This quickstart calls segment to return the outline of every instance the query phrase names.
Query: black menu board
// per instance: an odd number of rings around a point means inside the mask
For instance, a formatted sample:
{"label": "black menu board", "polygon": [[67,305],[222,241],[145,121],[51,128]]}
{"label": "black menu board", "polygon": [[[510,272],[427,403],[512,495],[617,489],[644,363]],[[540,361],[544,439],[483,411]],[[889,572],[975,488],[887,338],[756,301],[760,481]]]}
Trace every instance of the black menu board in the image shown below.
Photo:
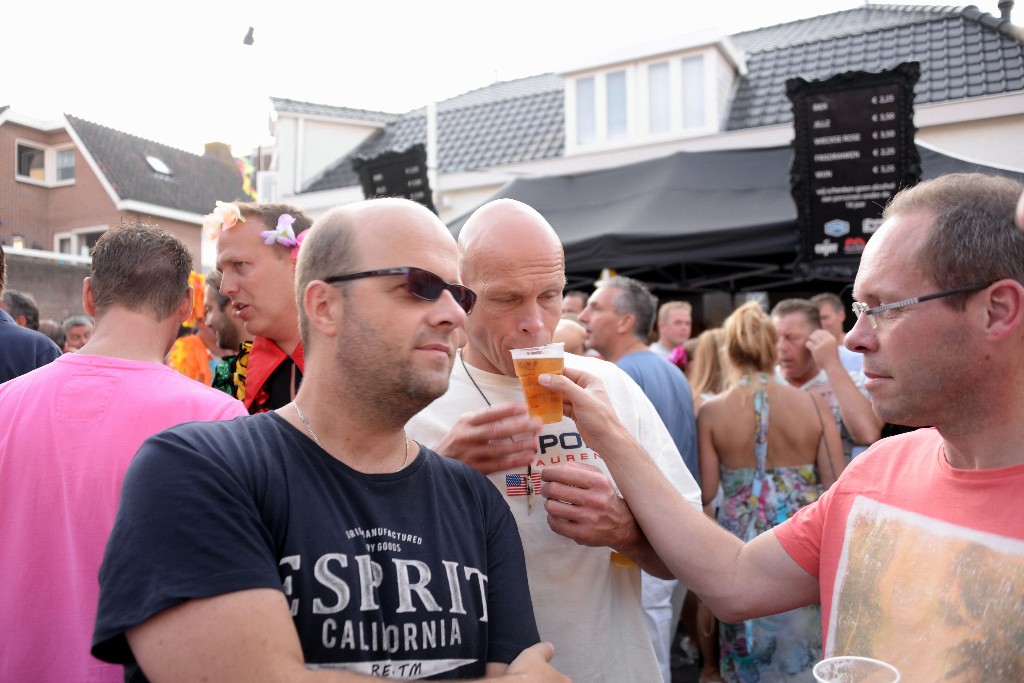
{"label": "black menu board", "polygon": [[387,150],[373,157],[357,156],[352,159],[352,167],[359,176],[364,197],[403,197],[420,203],[436,213],[427,174],[427,157],[424,144],[418,143],[403,150]]}
{"label": "black menu board", "polygon": [[825,264],[856,263],[867,241],[880,224],[882,211],[890,198],[900,189],[920,182],[920,159],[914,141],[913,109],[914,87],[921,73],[918,62],[908,62],[882,72],[851,71],[818,82],[795,78],[787,81],[787,94],[793,105],[795,133],[793,162],[790,174],[791,190],[798,209],[799,262],[806,267]]}

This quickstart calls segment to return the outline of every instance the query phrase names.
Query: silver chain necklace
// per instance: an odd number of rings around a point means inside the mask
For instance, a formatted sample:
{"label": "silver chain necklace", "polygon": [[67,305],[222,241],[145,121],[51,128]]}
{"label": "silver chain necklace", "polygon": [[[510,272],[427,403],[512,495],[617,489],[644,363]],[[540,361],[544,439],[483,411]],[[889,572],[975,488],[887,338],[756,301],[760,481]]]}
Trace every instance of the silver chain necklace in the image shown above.
{"label": "silver chain necklace", "polygon": [[[303,414],[297,402],[293,400],[292,404],[294,407],[297,415],[310,436],[317,446],[326,451],[306,418]],[[395,471],[400,471],[405,468],[408,463],[410,452],[410,448],[408,436],[403,432],[405,439],[405,456],[402,465]]]}
{"label": "silver chain necklace", "polygon": [[[528,464],[526,474],[524,478],[525,486],[527,493],[528,515],[532,514],[535,502],[536,491],[537,487],[533,479],[532,464]],[[466,374],[475,388],[488,406],[491,407],[491,402],[476,381],[469,369],[460,350],[458,353],[459,359]]]}

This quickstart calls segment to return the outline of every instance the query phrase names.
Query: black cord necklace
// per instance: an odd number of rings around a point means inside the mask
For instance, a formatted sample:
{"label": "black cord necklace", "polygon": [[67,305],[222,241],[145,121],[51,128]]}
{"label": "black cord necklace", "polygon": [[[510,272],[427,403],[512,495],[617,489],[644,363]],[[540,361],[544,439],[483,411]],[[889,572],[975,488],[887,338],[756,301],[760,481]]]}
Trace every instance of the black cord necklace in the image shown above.
{"label": "black cord necklace", "polygon": [[[528,464],[525,479],[525,487],[527,492],[528,514],[532,514],[535,500],[536,488],[533,480],[532,471],[532,464]],[[462,349],[458,353],[459,359],[466,374],[488,407],[492,406],[491,402],[476,381],[472,374],[469,370],[463,356]]]}

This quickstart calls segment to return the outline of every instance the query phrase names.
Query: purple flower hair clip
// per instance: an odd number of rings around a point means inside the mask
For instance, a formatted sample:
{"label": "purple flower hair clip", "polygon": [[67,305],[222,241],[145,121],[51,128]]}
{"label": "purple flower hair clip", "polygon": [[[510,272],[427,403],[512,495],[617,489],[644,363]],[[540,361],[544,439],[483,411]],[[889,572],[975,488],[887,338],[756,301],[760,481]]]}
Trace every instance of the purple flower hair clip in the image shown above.
{"label": "purple flower hair clip", "polygon": [[279,218],[276,229],[261,231],[260,235],[264,240],[264,244],[269,246],[277,243],[287,247],[296,247],[299,243],[297,240],[292,226],[296,219],[288,213],[282,213]]}

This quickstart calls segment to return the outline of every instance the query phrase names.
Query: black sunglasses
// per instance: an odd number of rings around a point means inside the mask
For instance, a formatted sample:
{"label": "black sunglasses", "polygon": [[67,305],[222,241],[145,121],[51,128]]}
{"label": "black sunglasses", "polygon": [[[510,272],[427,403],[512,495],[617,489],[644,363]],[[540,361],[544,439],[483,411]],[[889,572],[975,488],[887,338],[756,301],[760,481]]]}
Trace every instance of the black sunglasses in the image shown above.
{"label": "black sunglasses", "polygon": [[322,278],[324,282],[328,284],[371,277],[392,276],[399,275],[404,276],[407,289],[413,296],[428,301],[437,301],[445,290],[449,291],[457,302],[467,314],[472,310],[476,300],[476,294],[468,288],[459,284],[450,284],[446,282],[439,276],[429,271],[416,267],[407,266],[359,272]]}

